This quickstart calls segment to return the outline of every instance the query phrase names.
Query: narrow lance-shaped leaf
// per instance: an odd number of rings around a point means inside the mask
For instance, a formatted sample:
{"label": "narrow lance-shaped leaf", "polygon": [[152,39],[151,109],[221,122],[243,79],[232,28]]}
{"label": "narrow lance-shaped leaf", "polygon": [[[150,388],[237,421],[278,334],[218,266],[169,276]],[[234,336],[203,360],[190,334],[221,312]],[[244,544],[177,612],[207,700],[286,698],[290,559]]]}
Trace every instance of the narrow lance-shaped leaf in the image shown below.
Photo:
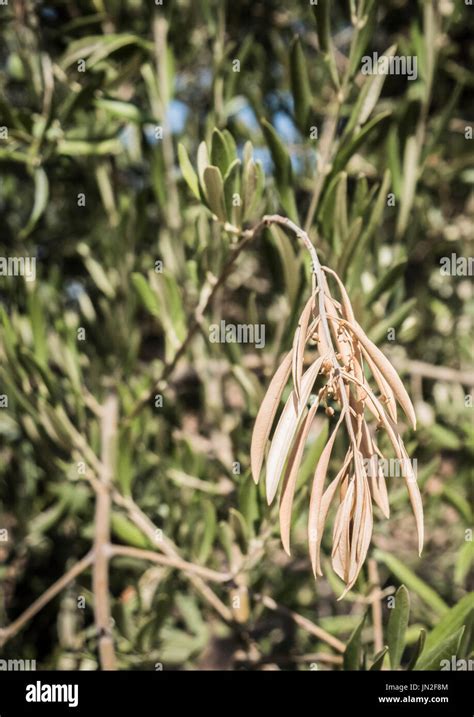
{"label": "narrow lance-shaped leaf", "polygon": [[90,56],[91,60],[87,64],[91,68],[94,64],[120,49],[129,45],[136,45],[140,47],[147,47],[147,42],[138,36],[130,33],[125,33],[115,34],[111,33],[106,35],[91,35],[71,43],[60,62],[62,69],[66,69],[79,60],[84,59]]}
{"label": "narrow lance-shaped leaf", "polygon": [[370,329],[370,338],[375,343],[382,341],[385,339],[389,330],[397,331],[402,326],[407,317],[412,316],[415,308],[418,302],[417,298],[413,297],[398,306],[383,319]]}
{"label": "narrow lance-shaped leaf", "polygon": [[138,273],[133,273],[131,279],[132,279],[132,283],[142,303],[151,314],[157,318],[160,314],[160,304],[156,295],[151,288],[145,278],[145,277]]}
{"label": "narrow lance-shaped leaf", "polygon": [[[355,510],[355,480],[353,477],[349,482],[347,490],[336,514],[333,533],[332,565],[335,572],[341,579],[348,583],[350,579],[349,574],[350,567],[354,564],[350,557],[350,530],[351,516]],[[347,585],[344,593],[347,591]]]}
{"label": "narrow lance-shaped leaf", "polygon": [[382,395],[386,397],[386,401],[387,409],[393,421],[397,423],[397,413],[395,397],[390,386],[370,356],[371,355],[366,354],[365,359]]}
{"label": "narrow lance-shaped leaf", "polygon": [[360,262],[364,262],[364,250],[380,223],[381,218],[387,202],[387,193],[390,185],[391,177],[390,171],[386,170],[384,174],[382,182],[368,220],[365,224],[363,231],[354,235],[354,239],[348,241],[340,261],[339,267],[342,274],[345,275],[348,266],[352,264],[354,272],[358,271]]}
{"label": "narrow lance-shaped leaf", "polygon": [[373,663],[370,668],[370,671],[378,671],[382,669],[384,661],[385,656],[388,651],[388,646],[384,646],[384,647],[374,658]]}
{"label": "narrow lance-shaped leaf", "polygon": [[23,239],[27,237],[32,232],[45,210],[48,202],[49,192],[49,184],[47,175],[43,168],[39,167],[34,171],[34,201],[32,210],[27,224],[20,232],[19,236]]}
{"label": "narrow lance-shaped leaf", "polygon": [[275,175],[278,186],[281,187],[288,185],[292,179],[292,170],[290,158],[280,138],[271,124],[266,119],[262,119],[262,128],[270,150],[275,167]]}
{"label": "narrow lance-shaped leaf", "polygon": [[390,661],[392,669],[396,669],[399,667],[405,644],[405,638],[406,630],[408,625],[410,608],[410,597],[408,591],[404,585],[401,585],[397,591],[395,597],[395,605],[392,609],[390,614],[387,631],[387,639],[390,655]]}
{"label": "narrow lance-shaped leaf", "polygon": [[364,614],[363,618],[355,629],[348,641],[343,657],[343,664],[344,670],[359,670],[361,665],[361,657],[362,647],[361,642],[362,630],[365,623],[366,614]]}
{"label": "narrow lance-shaped leaf", "polygon": [[395,556],[380,550],[376,550],[374,555],[375,559],[384,563],[398,580],[402,581],[410,590],[418,595],[437,615],[441,616],[448,612],[448,608],[446,604],[438,594],[409,568]]}
{"label": "narrow lance-shaped leaf", "polygon": [[342,412],[330,438],[323,451],[319,460],[314,475],[310,503],[308,521],[308,531],[309,549],[313,572],[316,576],[316,555],[319,538],[318,513],[320,509],[321,498],[330,458],[338,430],[344,417],[344,411],[340,411]]}
{"label": "narrow lance-shaped leaf", "polygon": [[466,595],[454,606],[446,613],[427,636],[426,645],[426,649],[430,650],[438,643],[447,638],[450,633],[454,633],[463,625],[467,625],[474,612],[474,592],[471,592]]}
{"label": "narrow lance-shaped leaf", "polygon": [[443,666],[443,661],[447,659],[450,663],[454,655],[456,658],[459,648],[459,646],[465,629],[464,626],[437,644],[429,651],[425,649],[415,666],[415,670],[430,670],[439,671]]}
{"label": "narrow lance-shaped leaf", "polygon": [[206,562],[212,547],[217,531],[217,520],[214,505],[211,501],[206,501],[204,505],[204,519],[203,517],[204,532],[202,538],[198,556],[198,561],[203,564]]}
{"label": "narrow lance-shaped leaf", "polygon": [[463,585],[467,576],[474,567],[474,543],[471,541],[466,541],[464,545],[460,549],[456,561],[454,575],[454,580],[457,585]]}
{"label": "narrow lance-shaped leaf", "polygon": [[196,197],[200,200],[199,185],[198,178],[191,163],[187,152],[183,144],[179,142],[178,147],[178,158],[183,177],[191,190]]}
{"label": "narrow lance-shaped leaf", "polygon": [[115,298],[115,289],[111,282],[109,277],[100,263],[90,256],[85,256],[84,262],[95,284],[100,291],[110,299]]}
{"label": "narrow lance-shaped leaf", "polygon": [[331,46],[330,12],[331,4],[331,0],[319,0],[317,3],[312,5],[316,20],[316,25],[319,45],[322,52],[328,52]]}
{"label": "narrow lance-shaped leaf", "polygon": [[234,138],[230,131],[226,129],[222,130],[222,135],[225,141],[227,146],[227,150],[230,162],[234,161],[237,157],[237,146]]}
{"label": "narrow lance-shaped leaf", "polygon": [[243,204],[245,215],[250,210],[256,193],[258,180],[257,168],[255,163],[251,157],[245,164],[243,174],[242,184],[243,194]]}
{"label": "narrow lance-shaped leaf", "polygon": [[313,308],[315,304],[314,294],[312,295],[305,306],[299,320],[293,343],[293,364],[292,369],[294,388],[297,399],[299,399],[300,394],[301,382],[304,360],[304,349],[306,344],[308,328],[310,321]]}
{"label": "narrow lance-shaped leaf", "polygon": [[354,137],[342,143],[340,148],[337,153],[334,161],[333,170],[334,173],[339,171],[345,167],[348,162],[371,132],[376,127],[392,113],[389,109],[385,111],[381,112],[366,123]]}
{"label": "narrow lance-shaped leaf", "polygon": [[[376,105],[382,90],[387,74],[380,72],[367,77],[358,98],[345,131],[345,135],[349,134],[355,129],[365,124]],[[395,44],[388,48],[385,52],[379,59],[393,57],[397,48]]]}
{"label": "narrow lance-shaped leaf", "polygon": [[95,106],[103,110],[112,116],[116,117],[140,124],[145,121],[145,117],[137,106],[131,103],[108,98],[100,98],[95,100]]}
{"label": "narrow lance-shaped leaf", "polygon": [[395,285],[398,279],[402,276],[408,261],[406,259],[402,259],[392,266],[380,276],[377,282],[366,298],[366,306],[369,307],[386,291]]}
{"label": "narrow lance-shaped leaf", "polygon": [[409,419],[413,427],[416,428],[416,418],[413,406],[406,390],[395,369],[389,361],[371,340],[367,336],[358,323],[354,321],[349,326],[349,327],[363,347],[377,366],[391,387],[400,405]]}
{"label": "narrow lance-shaped leaf", "polygon": [[350,561],[348,580],[343,596],[352,588],[356,581],[363,564],[366,558],[372,535],[373,527],[373,517],[371,496],[368,482],[365,470],[362,464],[360,453],[355,452],[354,462],[355,470],[355,477],[356,499],[354,514],[352,518],[352,527]]}
{"label": "narrow lance-shaped leaf", "polygon": [[[345,377],[363,387],[367,394],[365,399],[367,407],[379,421],[381,421],[387,432],[388,436],[403,469],[403,474],[409,495],[415,518],[418,537],[418,550],[421,555],[424,540],[423,507],[416,477],[405,449],[395,425],[387,415],[381,403],[367,385],[362,383],[351,374],[345,373]],[[365,349],[363,349],[364,355],[366,355]]]}
{"label": "narrow lance-shaped leaf", "polygon": [[293,188],[293,172],[290,158],[286,149],[280,138],[273,127],[266,119],[262,119],[261,122],[264,135],[272,156],[275,170],[275,179],[282,205],[291,220],[298,222],[298,216]]}
{"label": "narrow lance-shaped leaf", "polygon": [[285,357],[274,375],[259,409],[254,426],[250,450],[252,475],[255,483],[258,483],[261,469],[263,462],[266,445],[282,394],[288,380],[290,374],[292,361],[292,350]]}
{"label": "narrow lance-shaped leaf", "polygon": [[228,219],[235,225],[240,226],[242,207],[238,203],[234,204],[235,196],[236,194],[240,196],[240,173],[241,163],[239,159],[235,159],[229,167],[224,178],[224,184],[225,206]]}
{"label": "narrow lance-shaped leaf", "polygon": [[227,142],[221,132],[216,128],[212,132],[211,147],[211,152],[210,157],[212,165],[214,165],[218,167],[223,176],[225,175],[231,162],[231,157],[228,150]]}
{"label": "narrow lance-shaped leaf", "polygon": [[307,415],[299,430],[292,449],[288,462],[283,482],[279,514],[281,539],[285,552],[290,556],[290,531],[293,500],[299,470],[305,446],[319,403],[316,399],[311,406]]}
{"label": "narrow lance-shaped leaf", "polygon": [[361,27],[354,36],[355,42],[352,43],[349,59],[349,76],[351,77],[358,71],[360,60],[370,40],[373,36],[378,6],[377,0],[368,0],[364,3],[361,3],[360,6],[363,10],[363,17],[359,19]]}
{"label": "narrow lance-shaped leaf", "polygon": [[209,155],[206,143],[203,140],[199,145],[197,155],[197,165],[199,181],[203,192],[205,191],[204,174],[205,168],[210,165]]}
{"label": "narrow lance-shaped leaf", "polygon": [[204,170],[203,176],[205,192],[209,207],[219,220],[225,222],[226,220],[226,216],[224,198],[224,188],[222,176],[218,168],[212,165],[208,165]]}
{"label": "narrow lance-shaped leaf", "polygon": [[299,37],[295,37],[290,49],[290,71],[291,87],[294,103],[294,113],[299,129],[304,133],[308,130],[308,124],[309,114],[312,102],[312,98],[307,65],[306,61]]}
{"label": "narrow lance-shaped leaf", "polygon": [[76,156],[92,156],[117,155],[123,153],[123,145],[120,140],[115,138],[100,140],[85,140],[64,138],[59,140],[57,144],[57,152],[59,155],[75,157]]}
{"label": "narrow lance-shaped leaf", "polygon": [[421,629],[419,635],[415,648],[409,663],[408,664],[406,670],[409,671],[413,670],[419,658],[423,651],[425,643],[426,637],[426,631],[423,629]]}
{"label": "narrow lance-shaped leaf", "polygon": [[349,449],[342,467],[336,476],[323,493],[314,523],[317,531],[316,548],[316,566],[315,575],[322,575],[320,559],[320,550],[323,534],[324,525],[329,508],[335,496],[336,492],[340,487],[342,481],[346,475],[349,466],[352,459],[352,450]]}
{"label": "narrow lance-shaped leaf", "polygon": [[324,357],[319,357],[303,375],[300,399],[298,402],[293,390],[286,403],[279,421],[276,427],[267,461],[266,476],[266,483],[267,501],[270,505],[275,496],[285,462],[298,426],[306,407],[311,390],[322,365]]}
{"label": "narrow lance-shaped leaf", "polygon": [[318,0],[318,3],[312,5],[316,20],[316,26],[319,44],[321,51],[326,55],[332,81],[336,87],[339,85],[333,45],[331,37],[330,14],[331,6],[331,0]]}
{"label": "narrow lance-shaped leaf", "polygon": [[114,510],[111,517],[111,527],[113,535],[127,545],[144,549],[152,547],[148,539],[136,525],[129,520],[124,514]]}
{"label": "narrow lance-shaped leaf", "polygon": [[396,228],[396,236],[401,237],[405,231],[408,224],[410,213],[415,197],[416,188],[418,177],[419,148],[416,136],[410,136],[407,140],[405,146],[403,164],[403,180],[401,190],[400,204]]}

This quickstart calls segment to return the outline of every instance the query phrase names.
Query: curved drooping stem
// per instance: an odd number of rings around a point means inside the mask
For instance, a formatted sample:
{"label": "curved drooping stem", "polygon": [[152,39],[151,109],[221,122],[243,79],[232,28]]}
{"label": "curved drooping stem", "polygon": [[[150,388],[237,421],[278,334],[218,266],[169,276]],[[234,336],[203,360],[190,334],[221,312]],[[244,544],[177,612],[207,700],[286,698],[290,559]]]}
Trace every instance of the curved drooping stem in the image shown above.
{"label": "curved drooping stem", "polygon": [[[329,507],[340,485],[339,506],[335,517],[332,555],[334,571],[347,583],[344,595],[354,585],[368,551],[373,528],[372,501],[379,506],[384,514],[388,515],[388,498],[383,474],[374,482],[368,474],[364,461],[373,459],[378,452],[365,418],[366,407],[386,431],[398,460],[405,461],[408,457],[392,410],[388,416],[381,402],[397,401],[415,429],[416,421],[413,405],[398,374],[380,350],[366,335],[356,320],[347,291],[336,273],[320,264],[316,251],[307,233],[290,220],[275,214],[263,217],[266,226],[276,224],[286,228],[303,242],[311,257],[313,284],[311,294],[300,317],[293,344],[293,355],[286,354],[293,362],[293,390],[286,402],[273,436],[267,461],[266,484],[269,503],[274,498],[286,460],[291,472],[286,471],[280,513],[281,534],[285,549],[289,552],[289,520],[295,483],[289,480],[297,471],[304,446],[299,437],[306,434],[299,431],[297,449],[291,447],[315,377],[320,372],[327,375],[326,385],[322,390],[335,397],[340,407],[338,422],[318,461],[314,475],[309,512],[308,529],[311,559],[314,573],[321,573],[319,562],[320,540]],[[284,361],[274,376],[256,420],[251,447],[252,469],[256,482],[260,471],[253,468],[254,463],[258,467],[276,413],[269,411],[280,401],[287,375]],[[324,484],[337,431],[344,421],[351,446],[342,469],[324,493]],[[319,328],[317,338],[320,356],[303,375],[304,354],[302,350],[302,339],[315,305],[319,306]],[[404,475],[416,520],[420,552],[423,539],[423,509],[413,470]],[[380,401],[374,394],[365,378],[364,358],[367,362],[381,393]],[[333,300],[327,279],[331,275],[338,285],[341,302]],[[333,415],[333,408],[327,405],[326,414]],[[298,395],[306,377],[305,392]],[[296,396],[299,401],[291,403],[291,396]],[[313,414],[309,413],[306,421],[311,421]],[[345,470],[352,461],[352,470]]]}
{"label": "curved drooping stem", "polygon": [[337,358],[333,343],[328,321],[325,303],[325,295],[324,288],[325,282],[322,268],[316,250],[307,233],[288,218],[277,215],[265,215],[262,221],[267,226],[274,224],[286,227],[292,232],[301,240],[311,256],[313,273],[316,278],[317,287],[319,288],[318,297],[318,305],[321,324],[327,344],[331,350],[330,360],[333,366],[335,375],[338,379],[342,408],[350,438],[356,443],[353,427],[350,416],[351,412],[348,398],[346,393],[344,380],[342,374],[342,369]]}

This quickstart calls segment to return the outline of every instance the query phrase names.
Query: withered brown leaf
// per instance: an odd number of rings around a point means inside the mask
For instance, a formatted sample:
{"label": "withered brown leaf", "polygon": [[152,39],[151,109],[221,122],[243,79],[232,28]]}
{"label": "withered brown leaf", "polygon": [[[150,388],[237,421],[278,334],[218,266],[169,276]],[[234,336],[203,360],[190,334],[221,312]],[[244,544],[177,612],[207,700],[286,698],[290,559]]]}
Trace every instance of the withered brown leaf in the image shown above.
{"label": "withered brown leaf", "polygon": [[[266,461],[266,490],[268,503],[273,502],[283,475],[279,512],[281,538],[285,551],[290,554],[290,529],[294,495],[303,454],[318,408],[324,407],[330,417],[339,409],[336,423],[315,467],[311,491],[308,519],[309,552],[314,575],[321,575],[320,551],[324,528],[331,505],[338,500],[333,529],[332,566],[346,584],[345,594],[353,586],[363,565],[370,545],[373,527],[373,502],[377,505],[385,517],[389,518],[389,504],[384,472],[380,464],[384,457],[377,444],[375,429],[384,429],[401,466],[415,517],[419,553],[423,544],[423,508],[416,477],[401,436],[396,407],[397,401],[414,429],[416,425],[415,411],[406,389],[392,364],[369,338],[356,320],[349,296],[341,280],[333,270],[320,265],[316,252],[307,234],[290,221],[276,215],[264,218],[265,223],[280,223],[295,233],[310,251],[313,264],[313,288],[300,317],[291,349],[275,373],[258,413],[252,438],[251,464],[254,480],[258,482],[264,461],[267,444],[290,373],[293,385],[273,432]],[[345,458],[335,478],[325,487],[334,445],[344,423],[346,428],[348,446]],[[311,338],[315,344],[317,356],[305,371],[305,353]],[[312,404],[308,407],[309,398],[319,376],[324,379]],[[328,279],[333,280],[340,299],[333,297]],[[372,375],[376,389],[367,380],[366,370]],[[375,426],[368,421],[375,418]]]}

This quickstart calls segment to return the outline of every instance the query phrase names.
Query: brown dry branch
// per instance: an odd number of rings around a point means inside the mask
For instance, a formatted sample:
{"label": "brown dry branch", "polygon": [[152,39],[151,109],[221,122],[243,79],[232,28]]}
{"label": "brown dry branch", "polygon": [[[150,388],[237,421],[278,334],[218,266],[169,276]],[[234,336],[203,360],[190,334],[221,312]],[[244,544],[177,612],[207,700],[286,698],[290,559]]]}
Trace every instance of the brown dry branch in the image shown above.
{"label": "brown dry branch", "polygon": [[229,581],[233,578],[231,573],[222,573],[181,559],[159,554],[151,550],[146,550],[129,546],[117,545],[112,545],[108,551],[110,557],[118,556],[129,557],[156,563],[165,567],[169,567],[179,569],[190,574],[196,575],[212,582],[224,583]]}
{"label": "brown dry branch", "polygon": [[474,387],[474,371],[467,369],[456,369],[451,367],[434,365],[418,360],[399,360],[399,368],[412,376],[445,382],[458,383],[470,387]]}
{"label": "brown dry branch", "polygon": [[373,558],[368,561],[368,570],[369,580],[372,587],[370,596],[371,602],[374,639],[374,653],[377,654],[383,649],[383,634],[382,611],[382,605],[380,591],[380,583],[377,564]]}
{"label": "brown dry branch", "polygon": [[[357,323],[347,291],[336,273],[320,264],[316,251],[307,234],[291,221],[278,215],[263,217],[267,226],[274,223],[284,226],[296,235],[310,252],[313,270],[313,289],[299,320],[291,351],[284,357],[269,386],[256,418],[251,447],[251,466],[254,480],[258,482],[265,459],[266,448],[282,396],[291,372],[292,389],[276,424],[266,459],[266,489],[268,504],[273,501],[280,485],[280,531],[285,552],[290,553],[290,523],[296,482],[305,444],[318,406],[324,406],[329,417],[339,411],[336,424],[315,469],[310,501],[308,527],[309,549],[314,575],[321,575],[320,551],[324,528],[331,503],[338,502],[333,531],[332,566],[347,585],[343,595],[354,585],[368,552],[373,528],[372,501],[388,519],[389,507],[385,477],[380,462],[384,457],[377,445],[375,433],[366,419],[371,415],[378,429],[385,429],[404,477],[415,516],[420,554],[423,546],[423,508],[415,475],[402,439],[397,416],[397,402],[402,408],[412,427],[416,427],[415,413],[406,389],[392,365]],[[346,455],[337,474],[325,489],[325,484],[334,444],[344,423],[349,441]],[[305,347],[310,340],[316,344],[318,355],[312,365],[303,373]],[[319,378],[323,381],[310,408],[308,402]],[[366,377],[366,368],[370,371],[377,388],[373,390]],[[336,288],[338,299],[333,296],[329,281]]]}
{"label": "brown dry branch", "polygon": [[2,647],[19,632],[21,631],[26,624],[77,577],[88,568],[93,562],[95,556],[92,550],[77,562],[68,570],[27,608],[25,609],[23,613],[7,626],[0,629],[0,647]]}
{"label": "brown dry branch", "polygon": [[[175,545],[169,539],[164,539],[158,543],[165,554],[113,544],[103,546],[102,551],[109,562],[115,556],[127,556],[145,560],[181,571],[201,596],[219,615],[226,622],[232,622],[232,611],[227,607],[207,584],[205,580],[224,583],[232,579],[232,575],[228,573],[220,573],[186,561],[181,558]],[[87,555],[76,563],[13,621],[7,626],[0,629],[0,648],[24,628],[26,624],[77,577],[95,563],[95,553],[92,549]],[[129,517],[149,538],[153,543],[157,544],[156,535],[158,530],[133,501],[120,495],[115,489],[109,493],[117,505],[127,510]],[[90,469],[85,476],[98,495],[105,489]]]}
{"label": "brown dry branch", "polygon": [[110,486],[114,475],[116,442],[117,436],[118,404],[117,395],[110,394],[104,402],[101,423],[101,436],[102,446],[101,463],[102,469],[99,478],[100,488],[96,494],[94,552],[93,575],[94,611],[98,640],[100,663],[104,670],[115,670],[116,662],[113,640],[111,632],[111,621],[109,587],[110,516],[111,499]]}
{"label": "brown dry branch", "polygon": [[278,612],[288,617],[296,624],[310,634],[329,645],[337,651],[342,653],[346,650],[346,645],[307,618],[281,605],[277,604],[274,599],[266,595],[262,596],[255,596],[264,606],[273,611]]}
{"label": "brown dry branch", "polygon": [[289,654],[281,655],[273,655],[269,657],[262,658],[256,665],[260,666],[268,664],[285,665],[305,665],[308,663],[318,663],[336,666],[342,666],[343,662],[343,657],[340,655],[334,655],[327,653],[318,652],[314,653],[309,653],[301,655],[295,655]]}
{"label": "brown dry branch", "polygon": [[[105,548],[105,553],[109,560],[116,556],[132,557],[156,563],[160,565],[182,571],[184,577],[188,577],[202,596],[216,611],[225,621],[230,622],[232,618],[230,610],[226,607],[206,584],[203,579],[219,583],[224,583],[232,579],[232,575],[228,573],[220,573],[184,560],[178,557],[174,557],[132,547],[112,544]],[[76,578],[94,563],[95,555],[92,549],[86,556],[76,563],[8,626],[0,629],[0,647],[2,647],[19,632],[23,629],[27,623]]]}
{"label": "brown dry branch", "polygon": [[[181,560],[177,546],[168,538],[163,535],[160,540],[157,539],[158,529],[154,524],[131,498],[127,498],[123,496],[117,491],[113,491],[112,496],[115,504],[125,509],[130,519],[149,539],[157,548],[166,555],[174,559]],[[232,612],[199,575],[184,571],[183,574],[206,602],[214,609],[225,622],[232,622]]]}

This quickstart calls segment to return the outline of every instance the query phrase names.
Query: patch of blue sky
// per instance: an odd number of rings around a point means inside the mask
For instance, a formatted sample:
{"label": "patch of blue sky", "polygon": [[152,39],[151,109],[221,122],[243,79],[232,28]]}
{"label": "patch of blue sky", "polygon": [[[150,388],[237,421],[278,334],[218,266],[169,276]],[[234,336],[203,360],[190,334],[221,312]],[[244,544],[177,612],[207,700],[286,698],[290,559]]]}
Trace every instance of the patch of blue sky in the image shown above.
{"label": "patch of blue sky", "polygon": [[169,104],[167,115],[167,120],[173,134],[180,134],[184,131],[187,119],[189,115],[189,107],[183,102],[179,100],[172,100]]}
{"label": "patch of blue sky", "polygon": [[68,298],[69,299],[74,301],[78,300],[81,295],[85,293],[85,289],[82,283],[76,280],[67,280],[65,284],[65,291]]}
{"label": "patch of blue sky", "polygon": [[132,126],[129,124],[125,124],[120,130],[118,136],[119,140],[126,149],[130,149],[133,144],[134,138],[134,134]]}
{"label": "patch of blue sky", "polygon": [[[185,103],[178,100],[172,100],[169,105],[167,115],[167,120],[172,134],[176,135],[180,135],[184,132],[188,116],[189,116],[189,108]],[[143,130],[146,140],[149,145],[155,145],[161,141],[156,132],[156,126],[150,123],[144,125]],[[126,146],[127,138],[125,134],[125,138],[120,137],[121,140]]]}
{"label": "patch of blue sky", "polygon": [[260,161],[266,174],[272,173],[273,169],[273,165],[270,150],[266,147],[254,147],[253,156],[255,161]]}
{"label": "patch of blue sky", "polygon": [[250,132],[255,132],[259,130],[259,123],[256,116],[254,111],[250,104],[246,104],[246,105],[240,108],[234,115],[234,119],[242,123]]}
{"label": "patch of blue sky", "polygon": [[285,111],[277,111],[273,116],[272,123],[282,142],[286,144],[297,144],[300,140],[300,135],[291,118]]}
{"label": "patch of blue sky", "polygon": [[287,112],[281,111],[277,111],[273,117],[273,125],[286,149],[289,155],[295,173],[300,174],[304,169],[304,158],[298,150],[299,144],[302,148],[301,141],[301,136],[292,119]]}

